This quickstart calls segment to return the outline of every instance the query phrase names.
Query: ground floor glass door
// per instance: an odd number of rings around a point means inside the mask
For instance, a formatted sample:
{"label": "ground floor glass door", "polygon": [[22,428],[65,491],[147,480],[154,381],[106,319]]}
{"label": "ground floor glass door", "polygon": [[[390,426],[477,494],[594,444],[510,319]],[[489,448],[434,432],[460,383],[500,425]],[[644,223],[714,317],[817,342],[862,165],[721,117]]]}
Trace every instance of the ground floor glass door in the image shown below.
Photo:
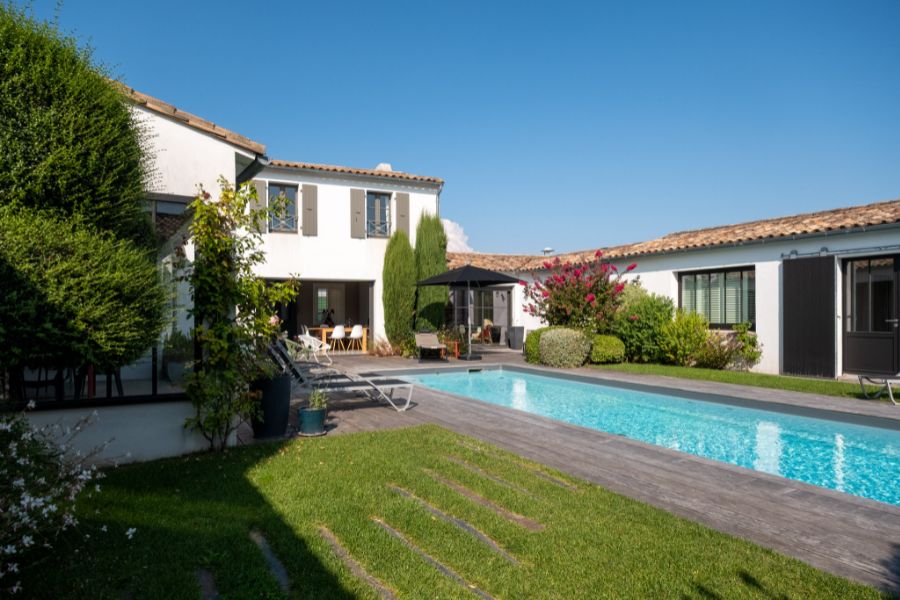
{"label": "ground floor glass door", "polygon": [[893,375],[900,372],[900,330],[898,326],[900,275],[900,256],[882,256],[876,257],[847,259],[844,263],[844,342],[843,356],[844,371],[850,373],[867,373]]}

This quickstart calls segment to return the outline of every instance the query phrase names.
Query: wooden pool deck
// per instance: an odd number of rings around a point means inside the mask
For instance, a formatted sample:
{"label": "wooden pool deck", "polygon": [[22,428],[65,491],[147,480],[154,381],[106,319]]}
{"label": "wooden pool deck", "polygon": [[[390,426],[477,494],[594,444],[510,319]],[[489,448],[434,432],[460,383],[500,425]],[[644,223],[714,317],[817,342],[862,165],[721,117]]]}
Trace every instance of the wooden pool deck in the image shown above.
{"label": "wooden pool deck", "polygon": [[[714,461],[547,418],[423,388],[415,388],[413,408],[402,414],[384,405],[354,400],[334,400],[330,406],[329,426],[332,434],[411,426],[430,422],[488,442],[507,450],[726,533],[738,536],[804,561],[816,567],[900,595],[900,507],[893,506]],[[884,404],[723,384],[579,369],[576,374],[596,379],[677,388],[686,391],[798,406],[799,410],[814,407],[845,413],[849,419],[883,418],[900,428],[900,409]],[[401,358],[341,357],[340,366],[359,372],[398,369],[504,365],[522,366],[521,355],[494,351],[477,363],[421,363]]]}

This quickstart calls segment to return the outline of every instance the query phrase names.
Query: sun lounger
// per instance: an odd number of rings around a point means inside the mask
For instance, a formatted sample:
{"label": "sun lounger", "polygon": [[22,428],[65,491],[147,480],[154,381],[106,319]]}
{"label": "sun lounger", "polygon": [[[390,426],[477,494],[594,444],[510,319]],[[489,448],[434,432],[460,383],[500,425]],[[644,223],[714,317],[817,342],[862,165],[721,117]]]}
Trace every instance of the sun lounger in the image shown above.
{"label": "sun lounger", "polygon": [[423,351],[436,351],[441,359],[445,358],[447,349],[446,345],[440,342],[436,334],[432,333],[416,333],[415,338],[416,346],[419,351],[419,357],[422,358]]}
{"label": "sun lounger", "polygon": [[[893,395],[892,386],[900,381],[900,376],[891,377],[881,376],[876,376],[858,375],[859,380],[863,396],[869,399],[874,399],[879,398],[886,393],[891,402],[895,405],[899,404],[895,400]],[[865,388],[866,383],[880,387],[874,394],[869,394]]]}
{"label": "sun lounger", "polygon": [[[359,394],[373,400],[386,402],[399,412],[405,411],[410,407],[413,388],[413,384],[406,381],[388,376],[371,376],[365,377],[333,366],[323,368],[319,364],[296,358],[289,349],[289,340],[282,339],[275,342],[270,349],[270,354],[277,364],[291,374],[295,384],[300,391],[309,392],[315,389],[330,392],[342,392]],[[394,392],[398,389],[408,389],[406,399],[400,398],[395,402]],[[397,406],[401,401],[403,406]]]}

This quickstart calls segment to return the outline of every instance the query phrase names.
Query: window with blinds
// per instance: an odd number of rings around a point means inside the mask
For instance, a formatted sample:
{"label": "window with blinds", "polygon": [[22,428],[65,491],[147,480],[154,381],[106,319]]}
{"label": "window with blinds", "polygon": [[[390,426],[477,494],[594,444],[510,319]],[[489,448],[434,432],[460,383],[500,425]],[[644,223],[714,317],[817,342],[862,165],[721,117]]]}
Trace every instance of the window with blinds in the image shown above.
{"label": "window with blinds", "polygon": [[679,291],[680,305],[682,309],[702,314],[709,322],[711,327],[726,328],[739,323],[749,322],[755,329],[755,268],[744,268],[721,271],[682,273],[679,277]]}

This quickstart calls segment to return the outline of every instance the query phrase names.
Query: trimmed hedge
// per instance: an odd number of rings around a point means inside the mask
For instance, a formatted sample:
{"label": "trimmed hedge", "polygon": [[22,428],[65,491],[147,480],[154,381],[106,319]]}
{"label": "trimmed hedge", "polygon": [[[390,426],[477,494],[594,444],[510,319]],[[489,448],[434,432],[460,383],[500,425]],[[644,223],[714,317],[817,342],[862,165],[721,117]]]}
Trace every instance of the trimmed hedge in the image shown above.
{"label": "trimmed hedge", "polygon": [[146,198],[145,183],[151,183],[150,163],[145,162],[143,146],[150,141],[117,84],[108,79],[108,71],[94,61],[89,49],[79,48],[73,38],[62,33],[52,24],[34,20],[27,11],[3,1],[0,5],[0,178],[0,204],[54,212],[62,216],[77,216],[96,227],[149,248],[155,246],[155,237],[143,203]]}
{"label": "trimmed hedge", "polygon": [[524,345],[524,354],[526,362],[536,364],[540,364],[540,339],[542,335],[548,331],[561,328],[563,326],[547,326],[528,332]]}
{"label": "trimmed hedge", "polygon": [[614,336],[601,334],[594,336],[590,354],[590,362],[596,364],[622,363],[625,359],[625,346],[623,341]]}
{"label": "trimmed hedge", "polygon": [[582,331],[569,328],[559,328],[543,333],[540,337],[539,347],[541,363],[548,366],[562,368],[572,368],[579,367],[585,363],[591,348],[590,342]]}
{"label": "trimmed hedge", "polygon": [[90,362],[105,371],[129,363],[140,357],[157,339],[166,322],[164,310],[168,300],[153,257],[133,244],[78,221],[57,219],[50,214],[27,210],[12,210],[0,207],[0,278],[5,289],[0,295],[0,368],[30,366],[77,367]]}

